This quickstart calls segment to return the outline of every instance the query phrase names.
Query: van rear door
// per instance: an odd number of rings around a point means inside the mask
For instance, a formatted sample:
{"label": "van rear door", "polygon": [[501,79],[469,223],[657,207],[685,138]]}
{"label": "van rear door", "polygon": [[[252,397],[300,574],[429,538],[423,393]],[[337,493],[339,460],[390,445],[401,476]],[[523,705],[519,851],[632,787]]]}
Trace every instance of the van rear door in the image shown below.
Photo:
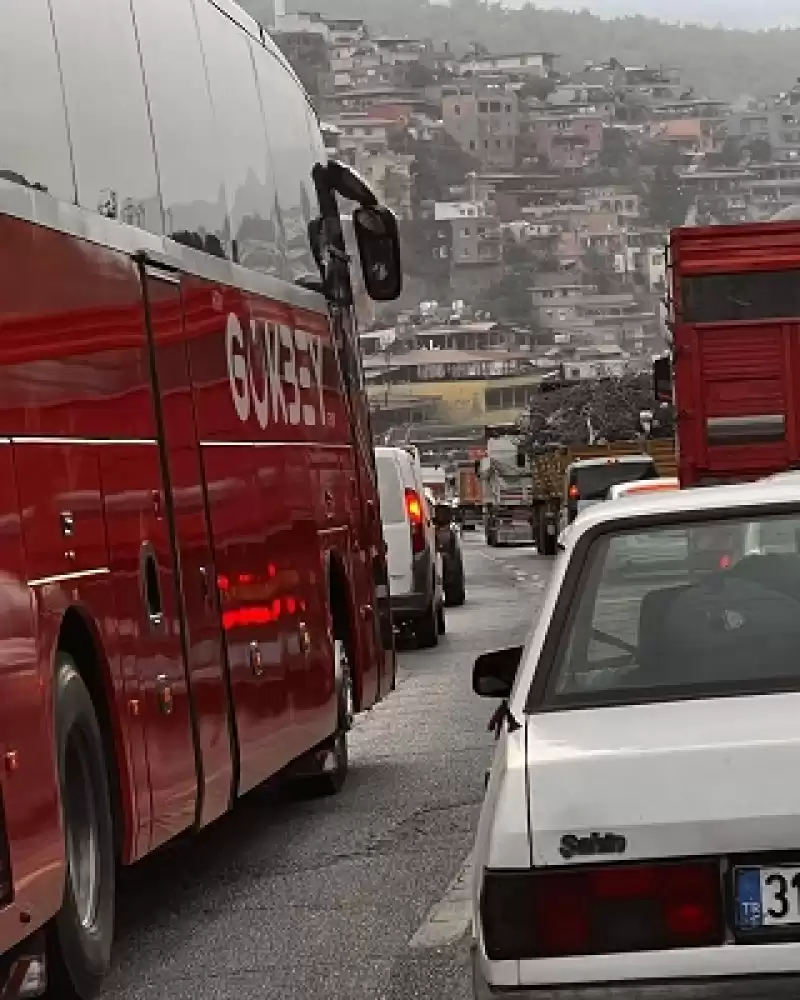
{"label": "van rear door", "polygon": [[405,488],[401,475],[401,470],[394,455],[378,453],[376,459],[383,531],[388,550],[388,559],[391,593],[397,596],[410,593],[413,586],[413,562],[411,536],[405,497]]}

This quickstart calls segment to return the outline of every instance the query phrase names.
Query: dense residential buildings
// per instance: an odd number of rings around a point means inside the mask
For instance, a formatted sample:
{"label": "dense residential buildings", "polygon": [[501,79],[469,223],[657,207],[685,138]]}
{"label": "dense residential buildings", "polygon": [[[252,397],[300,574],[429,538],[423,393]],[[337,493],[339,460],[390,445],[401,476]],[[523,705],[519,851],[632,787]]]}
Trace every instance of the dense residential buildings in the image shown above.
{"label": "dense residential buildings", "polygon": [[556,54],[544,51],[492,52],[477,42],[467,51],[454,51],[446,40],[382,35],[358,18],[324,16],[313,11],[279,15],[274,26],[278,43],[308,87],[320,118],[328,154],[350,163],[399,217],[407,285],[397,311],[361,314],[365,380],[374,408],[374,429],[381,438],[424,442],[427,449],[452,458],[474,447],[486,423],[516,420],[545,380],[594,378],[646,370],[665,341],[663,301],[667,277],[665,246],[669,226],[763,219],[800,200],[800,82],[770,100],[731,106],[696,91],[674,66],[626,66],[602,53],[578,71],[564,71]]}

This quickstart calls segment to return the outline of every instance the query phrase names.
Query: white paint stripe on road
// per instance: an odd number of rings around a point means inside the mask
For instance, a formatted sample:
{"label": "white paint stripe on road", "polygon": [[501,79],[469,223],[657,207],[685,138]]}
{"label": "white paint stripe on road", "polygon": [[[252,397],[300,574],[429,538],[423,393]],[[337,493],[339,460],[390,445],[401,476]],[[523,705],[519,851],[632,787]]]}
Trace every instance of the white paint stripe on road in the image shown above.
{"label": "white paint stripe on road", "polygon": [[425,920],[410,940],[409,947],[413,949],[431,949],[445,947],[456,943],[466,934],[470,926],[472,917],[472,887],[473,863],[471,853],[466,859],[455,879],[451,882],[442,898],[430,911]]}

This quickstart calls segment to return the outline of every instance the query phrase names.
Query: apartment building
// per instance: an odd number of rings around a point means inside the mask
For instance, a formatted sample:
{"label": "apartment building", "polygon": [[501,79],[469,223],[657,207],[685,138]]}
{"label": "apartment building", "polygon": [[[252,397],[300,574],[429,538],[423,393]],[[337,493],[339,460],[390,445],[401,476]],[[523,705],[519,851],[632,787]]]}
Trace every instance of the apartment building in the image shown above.
{"label": "apartment building", "polygon": [[442,118],[445,130],[463,149],[486,167],[512,169],[516,162],[520,124],[519,101],[517,95],[507,82],[491,83],[474,81],[442,87]]}

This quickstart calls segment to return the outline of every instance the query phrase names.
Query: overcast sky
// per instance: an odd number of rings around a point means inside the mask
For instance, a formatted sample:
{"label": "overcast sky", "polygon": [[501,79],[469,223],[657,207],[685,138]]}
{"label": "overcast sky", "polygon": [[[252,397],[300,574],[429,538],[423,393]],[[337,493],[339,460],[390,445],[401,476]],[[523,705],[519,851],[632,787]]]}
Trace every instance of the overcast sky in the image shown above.
{"label": "overcast sky", "polygon": [[[759,29],[785,25],[800,27],[800,2],[796,0],[767,0],[760,4],[747,0],[535,0],[535,6],[542,8],[588,9],[602,16],[615,16],[634,13],[639,13],[669,21],[680,21],[697,23],[718,24],[733,28]],[[505,0],[506,6],[521,7],[526,0]]]}

